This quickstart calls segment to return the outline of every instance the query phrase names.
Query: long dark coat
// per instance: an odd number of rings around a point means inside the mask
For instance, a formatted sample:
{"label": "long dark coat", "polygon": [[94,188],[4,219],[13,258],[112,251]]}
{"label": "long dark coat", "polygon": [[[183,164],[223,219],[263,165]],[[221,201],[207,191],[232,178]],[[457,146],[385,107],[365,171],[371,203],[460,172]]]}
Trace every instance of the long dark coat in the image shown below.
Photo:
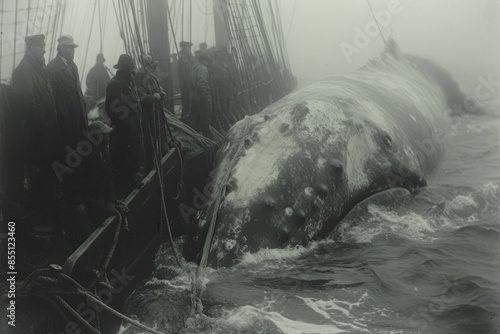
{"label": "long dark coat", "polygon": [[12,78],[11,82],[17,96],[19,108],[25,122],[25,134],[28,159],[30,164],[43,164],[50,163],[59,157],[63,154],[63,149],[60,135],[56,109],[44,64],[28,54],[26,54],[12,74]]}
{"label": "long dark coat", "polygon": [[210,137],[210,133],[209,129],[212,117],[212,105],[210,92],[211,80],[209,69],[205,64],[199,63],[195,63],[192,70],[193,100],[191,117],[190,121],[192,128],[201,133],[206,137]]}
{"label": "long dark coat", "polygon": [[85,103],[83,99],[83,95],[81,87],[77,68],[73,61],[69,61],[67,66],[59,55],[47,65],[47,71],[51,85],[58,115],[59,127],[64,147],[69,145],[71,149],[76,149],[77,145],[80,140],[87,140],[82,131],[87,130],[87,117]]}
{"label": "long dark coat", "polygon": [[194,61],[193,56],[189,53],[182,50],[179,54],[178,68],[179,86],[180,84],[181,97],[183,112],[184,115],[188,115],[191,113],[192,105],[192,69]]}
{"label": "long dark coat", "polygon": [[143,135],[141,125],[142,112],[138,93],[133,81],[129,82],[119,70],[115,76],[108,82],[105,105],[105,110],[111,121],[114,129],[110,134],[110,150],[111,162],[117,191],[123,195],[123,190],[133,181],[134,175],[140,168],[144,166],[144,150]]}
{"label": "long dark coat", "polygon": [[19,109],[17,107],[18,100],[16,98],[13,88],[4,84],[0,84],[0,186],[6,190],[6,199],[16,201],[22,199],[24,174],[25,152],[25,145],[23,135],[23,119]]}
{"label": "long dark coat", "polygon": [[102,64],[96,64],[92,67],[88,73],[86,78],[87,94],[91,96],[96,103],[100,99],[105,97],[106,93],[106,88],[107,84],[111,78],[109,73],[106,67]]}

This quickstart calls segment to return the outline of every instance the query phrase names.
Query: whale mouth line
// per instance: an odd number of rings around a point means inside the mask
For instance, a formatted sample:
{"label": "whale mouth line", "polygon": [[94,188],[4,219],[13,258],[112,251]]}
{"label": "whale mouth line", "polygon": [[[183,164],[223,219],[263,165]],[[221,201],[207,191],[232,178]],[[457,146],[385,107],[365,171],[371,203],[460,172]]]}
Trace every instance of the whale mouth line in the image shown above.
{"label": "whale mouth line", "polygon": [[403,197],[411,194],[412,188],[409,189],[404,187],[387,187],[368,194],[358,201],[347,210],[346,210],[339,216],[337,225],[343,220],[357,212],[360,212],[366,209],[370,204],[381,205],[389,203],[393,203]]}

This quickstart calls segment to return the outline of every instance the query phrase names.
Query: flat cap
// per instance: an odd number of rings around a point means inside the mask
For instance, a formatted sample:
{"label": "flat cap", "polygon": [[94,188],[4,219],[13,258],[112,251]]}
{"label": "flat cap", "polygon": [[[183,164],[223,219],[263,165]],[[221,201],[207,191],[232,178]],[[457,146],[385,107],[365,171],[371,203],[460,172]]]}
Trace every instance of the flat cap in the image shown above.
{"label": "flat cap", "polygon": [[187,47],[191,47],[193,44],[193,43],[185,41],[181,41],[179,44],[181,48]]}
{"label": "flat cap", "polygon": [[78,47],[78,45],[74,43],[73,37],[69,35],[62,35],[64,36],[60,36],[57,41],[58,41],[58,46],[63,46]]}
{"label": "flat cap", "polygon": [[45,44],[45,35],[43,34],[37,34],[39,35],[35,35],[27,36],[25,39],[25,43],[30,46],[44,46]]}

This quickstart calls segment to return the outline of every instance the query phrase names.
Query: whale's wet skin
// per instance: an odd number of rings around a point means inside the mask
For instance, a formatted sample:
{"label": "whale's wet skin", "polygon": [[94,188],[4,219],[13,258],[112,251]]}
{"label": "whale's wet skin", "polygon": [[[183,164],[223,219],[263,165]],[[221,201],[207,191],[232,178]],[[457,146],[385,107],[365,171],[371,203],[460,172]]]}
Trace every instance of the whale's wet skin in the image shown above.
{"label": "whale's wet skin", "polygon": [[[226,188],[218,203],[219,222],[209,258],[211,265],[192,285],[196,265],[188,263],[184,270],[177,269],[167,244],[159,252],[153,277],[129,299],[129,313],[138,315],[141,320],[166,332],[183,333],[494,333],[500,329],[500,187],[500,101],[491,101],[488,108],[498,116],[471,116],[446,117],[449,101],[438,84],[429,83],[428,76],[397,76],[409,69],[392,57],[384,55],[367,66],[389,66],[389,70],[358,72],[337,78],[343,84],[321,83],[306,88],[310,100],[289,102],[292,95],[279,102],[275,108],[290,108],[287,116],[271,111],[240,122],[219,162],[227,171]],[[388,94],[378,99],[366,84],[378,74],[378,89]],[[396,114],[387,115],[380,106],[401,109],[401,118]],[[278,189],[281,178],[295,180],[291,187]],[[341,91],[345,94],[332,105],[324,95],[336,96]],[[194,284],[201,303],[195,303],[189,294]],[[413,93],[405,89],[411,77],[417,88]],[[335,116],[324,116],[314,111],[328,108]],[[204,307],[200,316],[191,310],[191,304]],[[366,117],[351,117],[353,110],[363,110]],[[391,91],[397,91],[400,98],[387,99]],[[258,212],[265,223],[260,223],[251,216]],[[339,193],[351,200],[339,201]],[[273,169],[277,165],[286,166],[279,170]],[[308,169],[315,165],[314,174]],[[266,122],[275,122],[267,128]]]}
{"label": "whale's wet skin", "polygon": [[401,54],[392,40],[385,52],[360,70],[321,81],[294,92],[255,115],[245,118],[230,129],[227,141],[219,152],[212,180],[213,195],[211,201],[199,220],[199,235],[193,239],[205,240],[205,234],[213,224],[216,232],[208,237],[211,244],[208,262],[211,266],[232,266],[247,252],[255,252],[264,247],[273,248],[307,244],[327,236],[344,216],[359,202],[384,190],[401,187],[411,191],[426,184],[425,176],[437,165],[444,151],[448,127],[445,121],[452,107],[463,104],[466,98],[448,73],[443,69],[427,60]]}

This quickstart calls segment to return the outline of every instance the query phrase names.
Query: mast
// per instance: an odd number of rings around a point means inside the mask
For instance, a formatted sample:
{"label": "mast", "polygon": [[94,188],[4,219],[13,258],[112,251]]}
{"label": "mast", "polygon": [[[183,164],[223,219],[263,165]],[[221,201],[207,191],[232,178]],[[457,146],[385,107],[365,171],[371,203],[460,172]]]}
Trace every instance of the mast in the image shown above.
{"label": "mast", "polygon": [[167,95],[167,99],[163,102],[166,108],[173,113],[174,111],[174,102],[172,98],[174,94],[173,89],[172,78],[170,66],[170,45],[168,37],[169,32],[168,27],[168,21],[167,0],[149,0],[146,2],[147,8],[147,18],[149,45],[150,51],[159,63],[158,68],[159,66],[160,73],[158,77],[163,88]]}

